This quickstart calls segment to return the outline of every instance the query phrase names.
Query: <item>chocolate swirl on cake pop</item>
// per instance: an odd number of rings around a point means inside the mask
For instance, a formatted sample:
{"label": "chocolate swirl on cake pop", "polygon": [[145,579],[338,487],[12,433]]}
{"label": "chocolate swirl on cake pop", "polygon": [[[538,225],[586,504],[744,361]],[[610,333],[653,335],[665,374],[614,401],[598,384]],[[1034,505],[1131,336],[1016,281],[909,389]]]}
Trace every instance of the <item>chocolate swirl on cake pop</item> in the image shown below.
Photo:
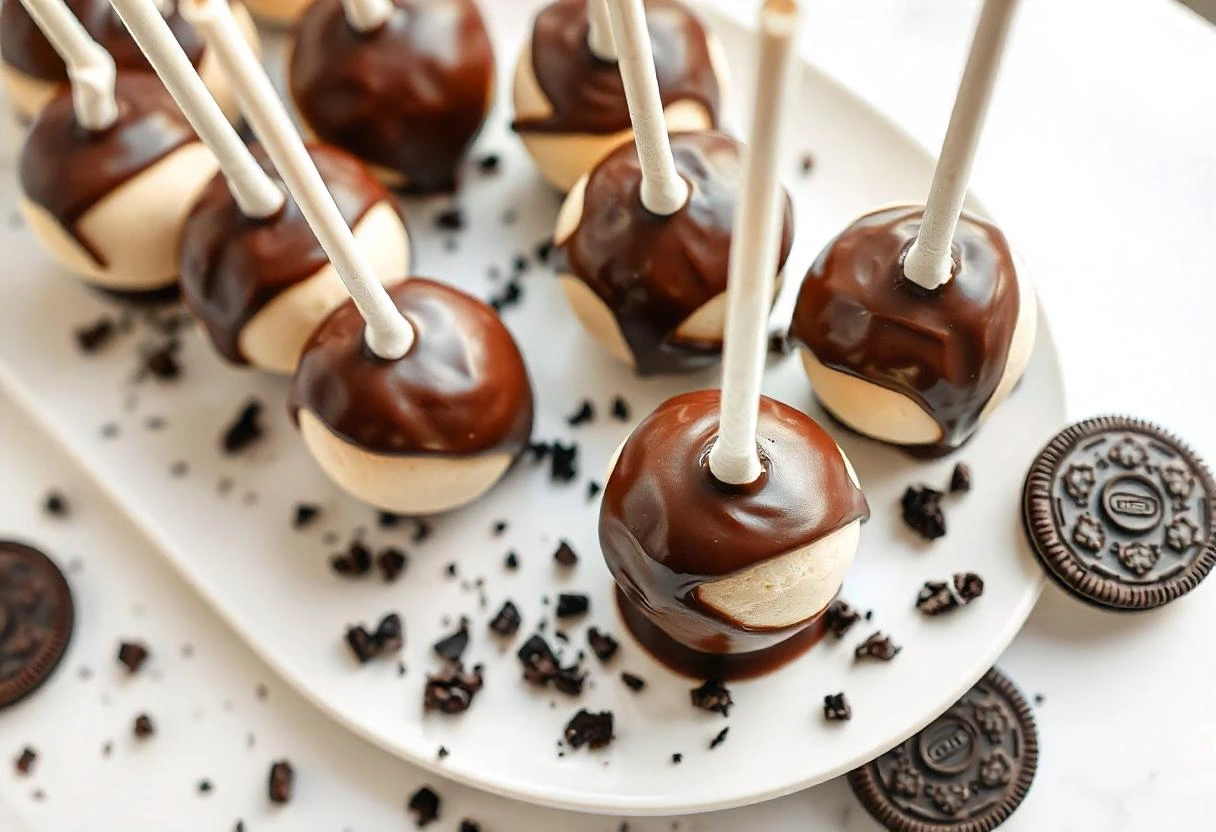
{"label": "chocolate swirl on cake pop", "polygon": [[903,277],[902,260],[920,228],[923,206],[901,206],[880,210],[862,217],[829,244],[811,268],[800,290],[791,332],[823,365],[906,396],[919,404],[941,429],[942,437],[936,444],[911,447],[927,455],[941,455],[962,446],[974,433],[985,406],[997,388],[1005,368],[1019,312],[1019,290],[1012,251],[1000,229],[970,214],[962,213],[953,239],[954,277],[941,288],[929,292]]}
{"label": "chocolate swirl on cake pop", "polygon": [[129,181],[184,146],[199,139],[155,74],[119,73],[114,90],[119,112],[114,124],[102,131],[88,131],[77,122],[69,89],[64,88],[38,116],[27,139],[19,162],[21,185],[28,199],[48,212],[74,238],[101,268],[107,265],[94,244],[83,238],[76,225],[95,204]]}
{"label": "chocolate swirl on cake pop", "polygon": [[[294,200],[288,194],[281,210],[268,218],[247,218],[237,206],[222,175],[215,176],[188,217],[182,234],[181,279],[183,296],[190,309],[203,324],[220,354],[238,364],[248,363],[239,346],[244,326],[281,293],[316,273],[330,261]],[[396,205],[383,185],[369,175],[360,160],[334,147],[315,144],[309,146],[309,153],[348,225],[354,228],[373,207],[383,201]],[[283,184],[261,146],[251,148],[259,163],[276,183]]]}
{"label": "chocolate swirl on cake pop", "polygon": [[[0,7],[0,55],[14,68],[31,77],[52,82],[68,82],[68,76],[64,62],[18,0],[5,0]],[[89,35],[111,54],[118,69],[152,73],[151,67],[114,10],[106,0],[65,0],[68,7],[81,22]],[[164,18],[194,66],[199,66],[204,52],[204,43],[174,7]]]}
{"label": "chocolate swirl on cake pop", "polygon": [[[758,434],[763,473],[760,481],[744,487],[724,485],[709,472],[707,457],[718,430],[720,390],[700,390],[669,399],[637,427],[623,448],[604,489],[598,533],[606,562],[625,596],[653,621],[681,641],[711,654],[760,649],[781,642],[815,618],[779,629],[748,628],[698,601],[698,586],[727,577],[806,546],[869,515],[866,499],[851,477],[833,438],[808,416],[789,406],[765,397],[760,402]],[[664,464],[654,464],[656,450],[661,449]]]}
{"label": "chocolate swirl on cake pop", "polygon": [[[518,118],[512,125],[516,132],[610,134],[631,128],[630,119],[618,64],[597,59],[588,46],[587,0],[557,0],[537,14],[531,38],[531,62],[538,84],[554,111],[549,116]],[[703,105],[714,126],[718,124],[721,92],[708,41],[708,33],[694,14],[678,0],[647,0],[645,11],[652,43],[661,98],[664,107],[681,100],[691,100]]]}
{"label": "chocolate swirl on cake pop", "polygon": [[[742,173],[739,142],[718,132],[672,133],[671,144],[677,170],[691,184],[688,203],[672,216],[656,216],[644,207],[639,196],[642,176],[635,144],[628,143],[615,150],[592,171],[587,182],[579,225],[562,245],[570,273],[582,280],[612,312],[641,375],[685,371],[711,365],[720,358],[721,342],[697,343],[676,335],[677,328],[699,308],[726,290],[730,243]],[[792,245],[792,207],[788,197],[779,268],[784,266]]]}
{"label": "chocolate swirl on cake pop", "polygon": [[531,433],[533,413],[530,382],[519,349],[496,313],[488,305],[433,280],[414,277],[388,289],[393,301],[415,328],[417,337],[409,353],[394,362],[378,358],[364,345],[365,322],[351,301],[338,308],[317,330],[307,343],[292,385],[289,405],[294,419],[301,409],[311,411],[340,438],[370,452],[391,455],[469,456],[502,453],[517,455],[526,447]]}
{"label": "chocolate swirl on cake pop", "polygon": [[297,25],[289,76],[291,94],[307,126],[322,139],[349,151],[367,162],[402,174],[406,190],[417,192],[448,191],[455,189],[457,168],[480,129],[491,101],[494,73],[492,45],[478,9],[472,0],[393,0],[396,7],[383,27],[363,34],[348,24],[340,0],[318,0],[308,8]]}

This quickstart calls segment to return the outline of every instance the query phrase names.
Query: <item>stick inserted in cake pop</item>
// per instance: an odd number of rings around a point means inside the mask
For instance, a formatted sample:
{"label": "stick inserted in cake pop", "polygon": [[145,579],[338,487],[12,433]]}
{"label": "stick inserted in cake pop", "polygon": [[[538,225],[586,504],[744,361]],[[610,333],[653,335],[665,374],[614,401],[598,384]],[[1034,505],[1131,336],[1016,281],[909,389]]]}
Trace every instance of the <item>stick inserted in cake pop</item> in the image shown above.
{"label": "stick inserted in cake pop", "polygon": [[608,5],[608,0],[588,0],[588,46],[591,52],[601,60],[609,62],[616,62],[618,57],[612,30],[611,17]]}
{"label": "stick inserted in cake pop", "polygon": [[273,215],[283,207],[285,196],[256,161],[206,87],[164,18],[156,0],[111,0],[111,4],[195,130],[215,155],[234,199],[244,215],[253,218],[265,218]]}
{"label": "stick inserted in cake pop", "polygon": [[244,42],[226,0],[187,0],[184,12],[214,51],[219,62],[229,74],[244,112],[350,294],[367,325],[364,337],[374,355],[387,360],[399,359],[408,353],[416,337],[411,323],[400,313],[357,245],[348,225],[310,158],[302,140],[258,59]]}
{"label": "stick inserted in cake pop", "polygon": [[677,172],[666,125],[643,0],[608,0],[614,41],[642,172],[641,201],[650,212],[665,216],[673,214],[686,204],[689,194],[689,185]]}
{"label": "stick inserted in cake pop", "polygon": [[342,0],[344,14],[351,27],[360,32],[372,32],[384,25],[393,12],[394,6],[392,0]]}
{"label": "stick inserted in cake pop", "polygon": [[116,121],[118,114],[115,92],[116,67],[113,59],[88,33],[63,0],[21,0],[23,5],[51,43],[66,65],[72,91],[73,105],[78,122],[88,130],[97,131],[105,130]]}
{"label": "stick inserted in cake pop", "polygon": [[948,282],[953,275],[952,243],[968,187],[972,165],[987,113],[999,68],[1004,53],[1017,0],[986,0],[980,15],[926,204],[923,221],[917,237],[906,256],[903,268],[907,278],[926,289],[934,290]]}
{"label": "stick inserted in cake pop", "polygon": [[779,176],[784,115],[795,85],[793,69],[800,15],[796,0],[766,0],[761,12],[757,89],[769,93],[756,96],[741,200],[731,240],[723,362],[722,396],[719,433],[707,460],[712,474],[722,482],[739,486],[757,481],[763,471],[755,442],[767,341],[767,322],[780,253],[785,199]]}

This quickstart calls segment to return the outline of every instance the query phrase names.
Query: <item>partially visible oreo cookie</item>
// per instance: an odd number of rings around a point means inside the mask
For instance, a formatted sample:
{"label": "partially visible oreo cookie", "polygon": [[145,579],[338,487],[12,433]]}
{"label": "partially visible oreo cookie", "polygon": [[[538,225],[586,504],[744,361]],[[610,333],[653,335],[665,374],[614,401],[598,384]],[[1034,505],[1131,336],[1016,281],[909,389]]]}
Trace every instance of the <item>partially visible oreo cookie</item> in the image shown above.
{"label": "partially visible oreo cookie", "polygon": [[1050,575],[1067,590],[1091,604],[1122,611],[1146,610],[1164,605],[1195,588],[1216,564],[1216,481],[1201,459],[1181,440],[1151,423],[1128,417],[1098,417],[1062,430],[1041,452],[1029,471],[1024,490],[1024,520],[1031,542]]}
{"label": "partially visible oreo cookie", "polygon": [[1004,822],[1020,806],[1032,783],[1038,760],[1037,734],[1031,709],[1016,687],[996,669],[990,670],[962,699],[922,731],[875,760],[848,774],[848,781],[865,809],[880,823],[893,832],[989,832]]}
{"label": "partially visible oreo cookie", "polygon": [[74,622],[74,604],[69,586],[62,572],[46,555],[26,545],[9,541],[0,541],[0,710],[12,705],[37,689],[48,679],[59,663],[71,638]]}

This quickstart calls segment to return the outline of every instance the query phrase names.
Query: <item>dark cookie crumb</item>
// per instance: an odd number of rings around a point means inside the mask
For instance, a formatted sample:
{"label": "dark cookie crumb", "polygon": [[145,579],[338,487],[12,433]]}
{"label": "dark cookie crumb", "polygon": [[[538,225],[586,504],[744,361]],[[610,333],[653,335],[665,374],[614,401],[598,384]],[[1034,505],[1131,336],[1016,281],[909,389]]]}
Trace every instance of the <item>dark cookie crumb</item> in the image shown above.
{"label": "dark cookie crumb", "polygon": [[511,571],[517,571],[519,567],[519,559],[517,553],[513,551],[509,551],[504,560],[504,566]]}
{"label": "dark cookie crumb", "polygon": [[496,536],[501,536],[508,529],[508,523],[504,520],[497,520],[492,527],[492,533]]}
{"label": "dark cookie crumb", "polygon": [[538,243],[535,250],[535,255],[538,262],[543,263],[548,263],[555,246],[554,242],[551,238]]}
{"label": "dark cookie crumb", "polygon": [[102,317],[93,323],[76,329],[75,334],[76,341],[81,351],[87,354],[92,354],[98,352],[111,341],[116,332],[113,320],[108,317]]}
{"label": "dark cookie crumb", "polygon": [[522,285],[514,278],[510,278],[503,286],[501,290],[491,295],[487,302],[494,310],[500,312],[507,308],[518,304],[522,301],[523,293]]}
{"label": "dark cookie crumb", "polygon": [[561,593],[558,598],[558,602],[555,614],[558,619],[565,619],[579,616],[588,612],[590,605],[589,595],[577,593]]}
{"label": "dark cookie crumb", "polygon": [[880,632],[875,632],[855,648],[855,659],[874,659],[884,661],[891,661],[903,648],[894,644],[889,637],[884,635]]}
{"label": "dark cookie crumb", "polygon": [[108,758],[112,755],[113,749],[113,743],[110,741],[106,741],[102,746],[102,750],[101,748],[103,758]]}
{"label": "dark cookie crumb", "polygon": [[441,745],[437,750],[436,757],[440,760],[446,759],[450,755],[450,751],[446,747]]}
{"label": "dark cookie crumb", "polygon": [[577,465],[578,447],[574,442],[566,446],[555,440],[551,445],[549,450],[551,465],[550,476],[552,481],[559,483],[568,483],[577,477],[578,469]]}
{"label": "dark cookie crumb", "polygon": [[618,395],[613,400],[611,404],[611,412],[613,417],[619,421],[626,422],[630,420],[630,407],[624,398]]}
{"label": "dark cookie crumb", "polygon": [[593,750],[605,747],[611,743],[614,738],[614,717],[611,711],[592,713],[584,709],[580,709],[567,725],[564,731],[564,741],[570,748],[577,749],[587,746]]}
{"label": "dark cookie crumb", "polygon": [[117,659],[126,669],[129,674],[134,674],[138,672],[150,655],[149,650],[142,643],[124,641],[120,643],[117,655]]}
{"label": "dark cookie crumb", "polygon": [[268,786],[268,797],[273,804],[283,805],[291,801],[295,775],[294,768],[288,760],[280,760],[273,763],[269,771]]}
{"label": "dark cookie crumb", "polygon": [[1041,693],[1037,693],[1033,695],[1033,701],[1036,706],[1040,706],[1044,704],[1046,700],[1045,695]]}
{"label": "dark cookie crumb", "polygon": [[671,755],[671,761],[673,765],[677,765],[681,763],[683,758],[682,754],[677,752]]}
{"label": "dark cookie crumb", "polygon": [[404,518],[400,515],[392,512],[380,511],[377,514],[377,523],[380,528],[384,529],[397,528]]}
{"label": "dark cookie crumb", "polygon": [[313,523],[320,513],[320,508],[314,505],[301,503],[296,505],[292,526],[296,529],[302,529],[307,527]]}
{"label": "dark cookie crumb", "polygon": [[921,537],[930,541],[938,539],[946,534],[946,525],[941,503],[943,493],[928,486],[907,487],[901,501],[902,516],[906,524]]}
{"label": "dark cookie crumb", "polygon": [[590,400],[584,399],[577,411],[567,417],[566,421],[569,426],[574,427],[594,421],[594,406]]}
{"label": "dark cookie crumb", "polygon": [[377,655],[378,651],[373,637],[363,625],[356,625],[347,629],[345,636],[345,641],[360,664],[365,664]]}
{"label": "dark cookie crumb", "polygon": [[556,563],[562,566],[571,567],[577,564],[579,559],[577,555],[571,546],[567,541],[562,540],[554,554],[554,559]]}
{"label": "dark cookie crumb", "polygon": [[333,555],[330,559],[330,566],[335,573],[347,577],[366,575],[372,569],[373,557],[371,551],[361,542],[356,540],[351,542],[347,551]]}
{"label": "dark cookie crumb", "polygon": [[957,608],[959,604],[949,586],[945,582],[929,581],[924,584],[917,597],[916,606],[921,613],[928,616],[935,616],[943,614]]}
{"label": "dark cookie crumb", "polygon": [[467,619],[463,619],[458,629],[449,635],[442,638],[433,644],[433,651],[441,658],[451,662],[459,662],[468,646],[469,640],[469,632]]}
{"label": "dark cookie crumb", "polygon": [[25,746],[18,757],[15,762],[15,770],[22,775],[29,775],[31,772],[37,760],[38,754],[31,746]]}
{"label": "dark cookie crumb", "polygon": [[729,715],[729,710],[733,704],[733,700],[729,691],[722,680],[712,679],[706,681],[703,685],[690,691],[691,704],[699,709],[720,713],[725,717]]}
{"label": "dark cookie crumb", "polygon": [[481,832],[481,825],[475,821],[465,818],[460,823],[459,832]]}
{"label": "dark cookie crumb", "polygon": [[971,469],[966,463],[959,462],[953,470],[949,487],[950,493],[965,493],[970,491],[972,487],[972,474]]}
{"label": "dark cookie crumb", "polygon": [[394,582],[402,573],[408,564],[408,557],[406,553],[397,547],[386,547],[376,555],[376,564],[385,583]]}
{"label": "dark cookie crumb", "polygon": [[411,540],[416,544],[420,544],[430,537],[433,530],[432,526],[426,521],[420,518],[414,518],[414,529]]}
{"label": "dark cookie crumb", "polygon": [[429,787],[425,786],[417,790],[409,799],[407,806],[408,812],[413,815],[417,828],[423,828],[437,820],[439,816],[441,800],[437,793]]}
{"label": "dark cookie crumb", "polygon": [[65,497],[59,491],[51,491],[46,496],[43,503],[43,511],[49,515],[56,517],[65,517],[69,512],[69,506]]}
{"label": "dark cookie crumb", "polygon": [[637,693],[644,689],[646,683],[644,679],[634,674],[623,671],[620,676],[622,683],[633,692]]}
{"label": "dark cookie crumb", "polygon": [[800,173],[804,176],[808,175],[813,169],[815,165],[814,157],[808,152],[805,152],[801,157],[799,164]]}
{"label": "dark cookie crumb", "polygon": [[171,338],[162,344],[146,350],[143,355],[141,368],[138,377],[142,378],[148,376],[164,381],[174,380],[180,377],[182,371],[176,355],[180,347],[180,342],[175,338]]}
{"label": "dark cookie crumb", "polygon": [[463,713],[470,707],[474,698],[484,685],[483,668],[480,664],[473,667],[471,671],[466,671],[460,662],[448,662],[442,670],[434,674],[428,674],[425,685],[423,705],[426,712],[438,711],[442,713],[451,715]]}
{"label": "dark cookie crumb", "polygon": [[586,679],[586,675],[577,664],[563,668],[558,668],[552,677],[553,686],[560,692],[570,696],[578,696],[582,693]]}
{"label": "dark cookie crumb", "polygon": [[197,787],[198,792],[205,795],[211,793],[213,790],[213,785],[210,780],[205,779],[198,782]]}
{"label": "dark cookie crumb", "polygon": [[499,636],[506,637],[513,636],[520,628],[522,619],[518,610],[512,601],[507,600],[489,623],[490,630]]}
{"label": "dark cookie crumb", "polygon": [[841,693],[831,694],[825,695],[823,709],[825,719],[829,721],[847,721],[851,719],[851,708],[846,699],[845,695],[842,691]]}
{"label": "dark cookie crumb", "polygon": [[602,490],[602,485],[597,481],[591,479],[588,483],[587,491],[589,500],[594,500]]}
{"label": "dark cookie crumb", "polygon": [[149,738],[155,734],[155,726],[153,721],[149,715],[145,713],[140,713],[135,719],[133,725],[133,733],[136,738],[141,739]]}
{"label": "dark cookie crumb", "polygon": [[781,329],[770,333],[767,346],[767,353],[778,356],[784,356],[789,354],[792,350],[793,346],[793,342],[788,329]]}
{"label": "dark cookie crumb", "polygon": [[984,583],[981,577],[974,573],[955,573],[952,580],[954,589],[963,605],[968,604],[980,597],[984,590]]}
{"label": "dark cookie crumb", "polygon": [[465,225],[465,220],[463,212],[459,207],[453,207],[443,211],[436,215],[435,220],[435,225],[439,230],[450,231],[458,231],[463,229]]}
{"label": "dark cookie crumb", "polygon": [[404,642],[403,626],[399,614],[391,613],[383,617],[373,632],[369,632],[367,628],[360,624],[348,628],[345,634],[345,641],[360,664],[364,664],[382,655],[399,651]]}
{"label": "dark cookie crumb", "polygon": [[562,692],[573,696],[581,693],[585,677],[577,664],[562,668],[556,655],[542,636],[535,634],[526,641],[517,652],[517,656],[523,668],[523,678],[531,684],[544,687],[551,682]]}
{"label": "dark cookie crumb", "polygon": [[837,639],[841,639],[862,617],[860,613],[844,600],[836,600],[829,607],[825,615],[825,624],[827,631],[832,633]]}
{"label": "dark cookie crumb", "polygon": [[501,161],[499,156],[493,153],[489,153],[477,159],[477,165],[480,172],[484,174],[491,174],[495,173],[499,170]]}
{"label": "dark cookie crumb", "polygon": [[259,400],[252,399],[243,406],[237,417],[224,432],[221,443],[223,450],[226,454],[237,454],[260,439],[264,435],[260,420],[263,407]]}
{"label": "dark cookie crumb", "polygon": [[619,648],[619,642],[612,636],[593,626],[588,631],[588,643],[594,653],[601,662],[608,662],[615,656]]}
{"label": "dark cookie crumb", "polygon": [[724,742],[725,742],[729,732],[729,726],[722,728],[719,732],[711,741],[709,745],[709,749],[712,750],[716,748]]}
{"label": "dark cookie crumb", "polygon": [[457,563],[453,561],[446,565],[445,570],[447,576],[451,577],[455,577],[458,572],[458,567]]}

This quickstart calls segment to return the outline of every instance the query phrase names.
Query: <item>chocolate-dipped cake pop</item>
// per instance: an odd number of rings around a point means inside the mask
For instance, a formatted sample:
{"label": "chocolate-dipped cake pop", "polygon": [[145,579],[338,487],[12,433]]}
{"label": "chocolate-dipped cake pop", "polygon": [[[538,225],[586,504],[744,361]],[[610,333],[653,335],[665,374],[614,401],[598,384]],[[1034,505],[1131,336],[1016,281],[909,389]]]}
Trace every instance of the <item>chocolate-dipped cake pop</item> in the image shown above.
{"label": "chocolate-dipped cake pop", "polygon": [[491,41],[474,0],[316,0],[297,22],[288,65],[288,88],[306,131],[363,159],[388,186],[419,193],[452,191],[456,188],[459,167],[492,106],[495,67]]}
{"label": "chocolate-dipped cake pop", "polygon": [[1013,0],[989,0],[984,6],[926,206],[894,206],[865,214],[827,245],[807,274],[797,301],[791,335],[801,345],[804,363],[817,398],[838,420],[860,433],[926,455],[941,455],[961,447],[1010,393],[1027,367],[1036,337],[1037,307],[1034,289],[1026,270],[998,227],[962,210],[970,169],[1015,5]]}
{"label": "chocolate-dipped cake pop", "polygon": [[386,511],[414,514],[444,511],[475,500],[498,481],[529,442],[533,416],[533,395],[526,368],[512,337],[494,311],[484,303],[434,281],[416,278],[394,285],[390,294],[375,276],[257,60],[238,40],[225,0],[198,0],[189,13],[232,76],[251,124],[352,297],[334,312],[315,331],[301,356],[292,385],[290,405],[308,449],[328,476],[351,494]]}
{"label": "chocolate-dipped cake pop", "polygon": [[[644,375],[687,371],[711,365],[719,359],[724,325],[724,298],[733,225],[741,182],[741,146],[732,138],[717,132],[666,133],[642,0],[609,0],[615,43],[634,130],[634,141],[614,150],[573,186],[559,214],[554,239],[566,258],[561,284],[576,316],[607,351]],[[792,240],[792,208],[787,198],[778,272],[783,268]]]}
{"label": "chocolate-dipped cake pop", "polygon": [[27,136],[19,159],[20,207],[34,236],[57,262],[100,288],[134,297],[155,297],[176,291],[178,239],[186,213],[218,167],[214,156],[198,137],[157,77],[148,73],[126,73],[115,79],[113,61],[87,34],[60,0],[27,0],[30,9],[67,61],[73,80],[41,112]]}
{"label": "chocolate-dipped cake pop", "polygon": [[[606,154],[631,138],[631,124],[609,20],[607,0],[556,0],[537,13],[529,39],[517,62],[513,85],[514,127],[545,179],[562,191],[567,191]],[[709,130],[718,127],[726,84],[726,63],[718,40],[681,0],[645,0],[646,16],[665,121],[669,131]]]}
{"label": "chocolate-dipped cake pop", "polygon": [[620,590],[622,614],[633,633],[661,660],[690,675],[726,678],[760,674],[801,652],[822,634],[822,616],[840,588],[854,556],[868,508],[851,465],[831,436],[803,412],[761,395],[768,309],[783,238],[784,196],[778,180],[781,116],[790,95],[798,10],[795,0],[767,0],[761,10],[759,79],[747,173],[731,259],[727,307],[730,337],[725,345],[722,390],[702,390],[670,398],[641,423],[620,448],[604,488],[599,525],[602,552]]}
{"label": "chocolate-dipped cake pop", "polygon": [[[66,66],[51,44],[18,0],[4,0],[0,5],[0,74],[4,79],[8,100],[21,119],[30,120],[52,99],[60,87],[69,80]],[[119,71],[151,72],[151,68],[106,0],[66,0],[68,6],[90,36],[112,55]],[[199,38],[171,3],[166,3],[165,19],[228,117],[235,120],[238,112],[229,84]],[[239,0],[233,0],[234,12],[248,41],[255,46],[258,42],[256,28]]]}

